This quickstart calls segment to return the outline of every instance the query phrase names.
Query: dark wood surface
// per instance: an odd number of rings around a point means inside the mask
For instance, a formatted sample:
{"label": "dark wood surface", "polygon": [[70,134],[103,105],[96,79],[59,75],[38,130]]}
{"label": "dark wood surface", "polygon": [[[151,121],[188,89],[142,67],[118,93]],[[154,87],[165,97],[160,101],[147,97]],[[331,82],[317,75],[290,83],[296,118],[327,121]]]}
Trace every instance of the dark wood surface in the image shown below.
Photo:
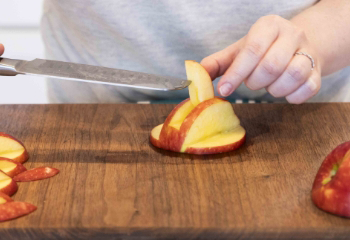
{"label": "dark wood surface", "polygon": [[311,204],[310,193],[313,179],[323,159],[337,145],[350,139],[350,104],[332,103],[326,104],[305,104],[300,106],[283,104],[250,104],[234,105],[235,110],[247,132],[247,142],[241,149],[230,153],[208,156],[195,156],[173,153],[153,148],[149,143],[149,135],[152,128],[164,121],[174,105],[112,105],[0,105],[0,130],[18,137],[27,146],[31,159],[24,165],[28,168],[43,166],[60,168],[61,173],[52,179],[29,183],[20,183],[19,190],[13,199],[38,205],[38,210],[30,215],[16,220],[0,224],[0,239],[136,239],[141,236],[145,239],[263,239],[267,238],[306,239],[325,238],[350,239],[350,220],[325,213]]}

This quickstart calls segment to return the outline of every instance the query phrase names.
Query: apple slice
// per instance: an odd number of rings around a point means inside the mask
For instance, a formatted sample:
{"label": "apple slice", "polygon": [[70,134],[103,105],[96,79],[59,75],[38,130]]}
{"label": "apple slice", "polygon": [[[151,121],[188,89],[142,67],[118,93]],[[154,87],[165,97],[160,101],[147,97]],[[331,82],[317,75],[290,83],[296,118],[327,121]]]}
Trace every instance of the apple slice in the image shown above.
{"label": "apple slice", "polygon": [[59,172],[59,170],[55,168],[45,167],[40,167],[32,169],[31,169],[21,173],[17,175],[13,178],[14,181],[19,182],[27,182],[32,181],[41,180],[52,177],[58,174]]}
{"label": "apple slice", "polygon": [[346,217],[350,217],[350,154],[350,141],[338,146],[328,155],[322,163],[315,178],[312,189],[312,199],[315,205],[321,209],[327,212]]}
{"label": "apple slice", "polygon": [[7,195],[1,192],[0,193],[0,204],[3,204],[7,202],[12,202],[13,200]]}
{"label": "apple slice", "polygon": [[18,140],[12,136],[8,134],[1,132],[0,133],[0,157],[4,157],[22,163],[26,162],[28,160],[29,156],[27,151],[23,144]]}
{"label": "apple slice", "polygon": [[28,214],[36,210],[38,208],[37,207],[31,204],[23,202],[6,202],[8,203],[1,204],[0,207],[0,222],[2,222],[14,219]]}
{"label": "apple slice", "polygon": [[204,101],[209,99],[214,98],[214,90],[211,78],[207,71],[205,69],[200,63],[190,60],[186,60],[185,65],[187,77],[188,80],[192,81],[188,88],[191,101],[194,107],[195,106]]}
{"label": "apple slice", "polygon": [[27,170],[21,163],[5,158],[0,157],[0,170],[1,170],[5,173],[10,177],[12,177],[12,178],[18,174]]}
{"label": "apple slice", "polygon": [[225,152],[232,151],[240,147],[245,142],[246,136],[246,132],[244,128],[239,126],[228,132],[224,132],[205,139],[197,143],[192,144],[187,147],[185,151],[186,153],[197,154],[212,154],[221,153]]}
{"label": "apple slice", "polygon": [[[169,150],[176,151],[180,149],[181,145],[181,141],[179,141],[179,131],[183,121],[193,109],[194,107],[190,100],[191,99],[186,99],[175,107],[169,115],[165,121],[160,133],[159,137],[162,148]],[[152,134],[156,136],[157,136],[157,133]]]}
{"label": "apple slice", "polygon": [[181,148],[181,152],[186,152],[186,148],[195,143],[201,142],[203,140],[214,136],[220,134],[227,132],[232,131],[241,124],[234,112],[232,106],[228,101],[218,98],[213,98],[199,104],[187,117],[184,121],[181,127],[180,132],[184,140]]}
{"label": "apple slice", "polygon": [[1,192],[10,196],[17,192],[18,188],[17,183],[10,177],[0,170],[0,192]]}

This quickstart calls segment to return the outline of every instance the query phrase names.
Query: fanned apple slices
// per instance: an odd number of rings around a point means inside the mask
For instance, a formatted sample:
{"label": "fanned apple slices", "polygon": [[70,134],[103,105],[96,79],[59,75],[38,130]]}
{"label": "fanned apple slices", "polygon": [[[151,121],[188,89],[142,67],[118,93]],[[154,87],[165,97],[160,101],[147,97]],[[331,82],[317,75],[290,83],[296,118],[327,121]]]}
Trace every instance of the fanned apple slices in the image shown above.
{"label": "fanned apple slices", "polygon": [[190,98],[185,100],[174,108],[163,124],[159,125],[152,130],[150,140],[153,145],[160,148],[177,152],[181,152],[195,154],[211,154],[231,151],[238,148],[244,143],[246,134],[244,128],[240,126],[240,121],[234,112],[231,104],[227,101],[220,98],[214,97],[214,91],[211,79],[209,75],[206,71],[199,63],[192,61],[185,62],[188,79],[192,81],[191,85],[189,86]]}

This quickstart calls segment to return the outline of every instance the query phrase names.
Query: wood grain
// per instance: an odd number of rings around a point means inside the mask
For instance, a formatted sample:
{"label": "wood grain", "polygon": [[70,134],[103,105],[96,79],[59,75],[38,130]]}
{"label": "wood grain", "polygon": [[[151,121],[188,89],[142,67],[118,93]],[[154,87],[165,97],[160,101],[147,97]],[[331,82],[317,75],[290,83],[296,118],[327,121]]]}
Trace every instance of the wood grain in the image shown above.
{"label": "wood grain", "polygon": [[152,128],[164,121],[174,105],[135,105],[131,104],[79,105],[0,105],[0,131],[6,132],[22,140],[30,153],[30,160],[25,164],[26,168],[49,166],[61,169],[60,174],[48,180],[20,184],[15,200],[28,202],[38,206],[38,210],[30,215],[16,220],[0,224],[0,239],[135,239],[141,237],[145,239],[263,239],[270,238],[307,239],[324,238],[347,239],[350,233],[350,220],[328,214],[316,208],[311,202],[310,193],[313,179],[321,163],[327,154],[340,143],[350,140],[350,104],[332,103],[326,104],[306,104],[298,106],[283,104],[252,104],[234,105],[235,110],[247,132],[247,143],[240,149],[230,153],[208,156],[193,156],[156,149],[149,144],[149,135]]}

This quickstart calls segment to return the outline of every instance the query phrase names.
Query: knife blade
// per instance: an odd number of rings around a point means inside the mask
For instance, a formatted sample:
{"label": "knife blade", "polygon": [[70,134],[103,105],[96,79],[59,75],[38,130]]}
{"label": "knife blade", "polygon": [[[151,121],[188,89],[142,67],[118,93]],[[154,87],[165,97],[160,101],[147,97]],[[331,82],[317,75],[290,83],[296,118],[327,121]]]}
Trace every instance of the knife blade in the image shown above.
{"label": "knife blade", "polygon": [[191,81],[173,77],[163,76],[126,70],[109,68],[97,66],[58,61],[39,59],[35,59],[31,61],[4,58],[0,58],[0,75],[7,76],[14,76],[18,74],[32,75],[36,75],[61,79],[111,85],[125,87],[154,90],[165,91],[179,90],[188,87]]}

